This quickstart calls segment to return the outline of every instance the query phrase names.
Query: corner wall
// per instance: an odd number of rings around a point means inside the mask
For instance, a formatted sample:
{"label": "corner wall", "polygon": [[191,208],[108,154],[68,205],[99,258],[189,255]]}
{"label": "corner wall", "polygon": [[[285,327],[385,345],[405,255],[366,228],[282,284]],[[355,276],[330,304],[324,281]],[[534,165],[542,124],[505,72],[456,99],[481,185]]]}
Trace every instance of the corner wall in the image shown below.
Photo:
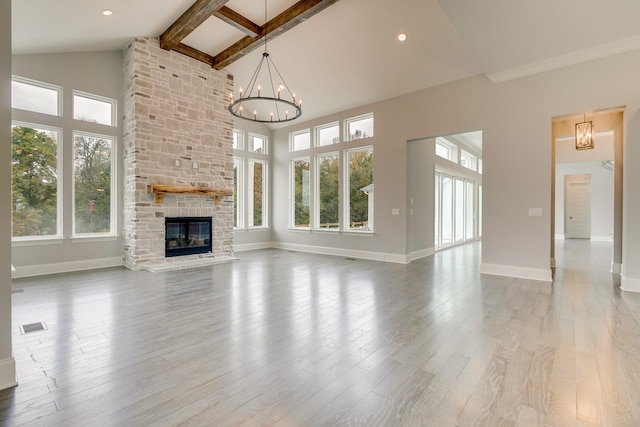
{"label": "corner wall", "polygon": [[5,166],[0,168],[0,200],[4,201],[0,206],[0,270],[0,390],[17,385],[15,362],[12,351],[12,327],[11,260],[11,181],[10,168],[6,166],[11,163],[11,140],[10,136],[11,118],[11,0],[0,0],[0,129],[4,129],[0,134],[0,163]]}

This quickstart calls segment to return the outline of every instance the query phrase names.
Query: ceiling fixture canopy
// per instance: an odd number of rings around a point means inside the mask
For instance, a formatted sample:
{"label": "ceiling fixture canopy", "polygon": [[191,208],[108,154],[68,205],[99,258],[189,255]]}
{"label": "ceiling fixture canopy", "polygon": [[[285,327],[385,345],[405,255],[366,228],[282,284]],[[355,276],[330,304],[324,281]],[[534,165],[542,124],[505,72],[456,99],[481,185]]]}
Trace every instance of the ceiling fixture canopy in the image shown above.
{"label": "ceiling fixture canopy", "polygon": [[585,121],[575,124],[575,146],[576,150],[581,150],[594,149],[594,142],[593,121],[586,121],[586,114],[583,120]]}
{"label": "ceiling fixture canopy", "polygon": [[267,49],[267,0],[265,2],[264,51],[256,69],[244,91],[240,86],[238,98],[234,100],[234,92],[230,94],[228,110],[236,117],[256,122],[267,123],[280,123],[294,120],[302,115],[302,101],[296,98],[296,94],[291,91],[270,56]]}

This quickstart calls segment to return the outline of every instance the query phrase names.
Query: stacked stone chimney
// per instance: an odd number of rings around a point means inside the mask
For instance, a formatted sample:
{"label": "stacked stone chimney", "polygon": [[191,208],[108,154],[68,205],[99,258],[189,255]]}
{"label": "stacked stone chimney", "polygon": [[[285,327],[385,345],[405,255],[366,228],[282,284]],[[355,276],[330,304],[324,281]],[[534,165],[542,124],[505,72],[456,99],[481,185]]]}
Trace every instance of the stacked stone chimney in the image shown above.
{"label": "stacked stone chimney", "polygon": [[126,48],[124,54],[124,172],[124,263],[128,268],[139,269],[153,264],[175,262],[186,257],[165,258],[164,237],[165,217],[212,217],[212,254],[186,256],[192,258],[228,255],[233,255],[233,198],[225,196],[217,206],[212,197],[167,194],[161,203],[155,203],[153,194],[147,193],[147,186],[153,184],[167,184],[184,186],[218,188],[231,190],[233,186],[232,118],[227,109],[227,94],[232,91],[232,77],[205,64],[178,53],[160,49],[158,38],[136,38]]}

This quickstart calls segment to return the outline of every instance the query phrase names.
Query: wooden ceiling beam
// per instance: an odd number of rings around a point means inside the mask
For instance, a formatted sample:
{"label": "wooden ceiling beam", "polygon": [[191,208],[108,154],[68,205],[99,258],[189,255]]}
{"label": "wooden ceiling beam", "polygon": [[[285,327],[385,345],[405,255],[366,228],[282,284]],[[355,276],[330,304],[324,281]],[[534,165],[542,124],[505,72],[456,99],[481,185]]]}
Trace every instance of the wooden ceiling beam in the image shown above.
{"label": "wooden ceiling beam", "polygon": [[191,47],[182,43],[181,43],[176,46],[173,50],[184,55],[192,58],[209,65],[213,67],[213,63],[214,57],[197,49]]}
{"label": "wooden ceiling beam", "polygon": [[229,8],[224,6],[214,13],[214,16],[218,18],[237,29],[252,37],[257,37],[261,31],[261,27],[255,23]]}
{"label": "wooden ceiling beam", "polygon": [[196,2],[175,21],[160,37],[160,46],[162,49],[169,50],[175,49],[182,41],[186,37],[207,19],[223,7],[229,0],[196,0]]}
{"label": "wooden ceiling beam", "polygon": [[213,56],[213,68],[219,70],[229,65],[262,45],[262,39],[267,35],[273,38],[292,28],[337,2],[339,0],[301,0],[271,20],[262,27],[260,32],[256,37],[247,36],[237,42],[217,55]]}

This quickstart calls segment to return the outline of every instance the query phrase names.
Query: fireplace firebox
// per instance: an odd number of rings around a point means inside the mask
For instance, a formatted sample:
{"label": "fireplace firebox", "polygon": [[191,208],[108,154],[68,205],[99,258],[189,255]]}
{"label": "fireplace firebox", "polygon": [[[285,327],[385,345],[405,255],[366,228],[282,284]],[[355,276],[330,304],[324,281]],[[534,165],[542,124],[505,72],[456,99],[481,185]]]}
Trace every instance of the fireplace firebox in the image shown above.
{"label": "fireplace firebox", "polygon": [[177,218],[165,218],[165,256],[170,257],[194,254],[208,253],[212,252],[212,219],[209,217],[179,217]]}

